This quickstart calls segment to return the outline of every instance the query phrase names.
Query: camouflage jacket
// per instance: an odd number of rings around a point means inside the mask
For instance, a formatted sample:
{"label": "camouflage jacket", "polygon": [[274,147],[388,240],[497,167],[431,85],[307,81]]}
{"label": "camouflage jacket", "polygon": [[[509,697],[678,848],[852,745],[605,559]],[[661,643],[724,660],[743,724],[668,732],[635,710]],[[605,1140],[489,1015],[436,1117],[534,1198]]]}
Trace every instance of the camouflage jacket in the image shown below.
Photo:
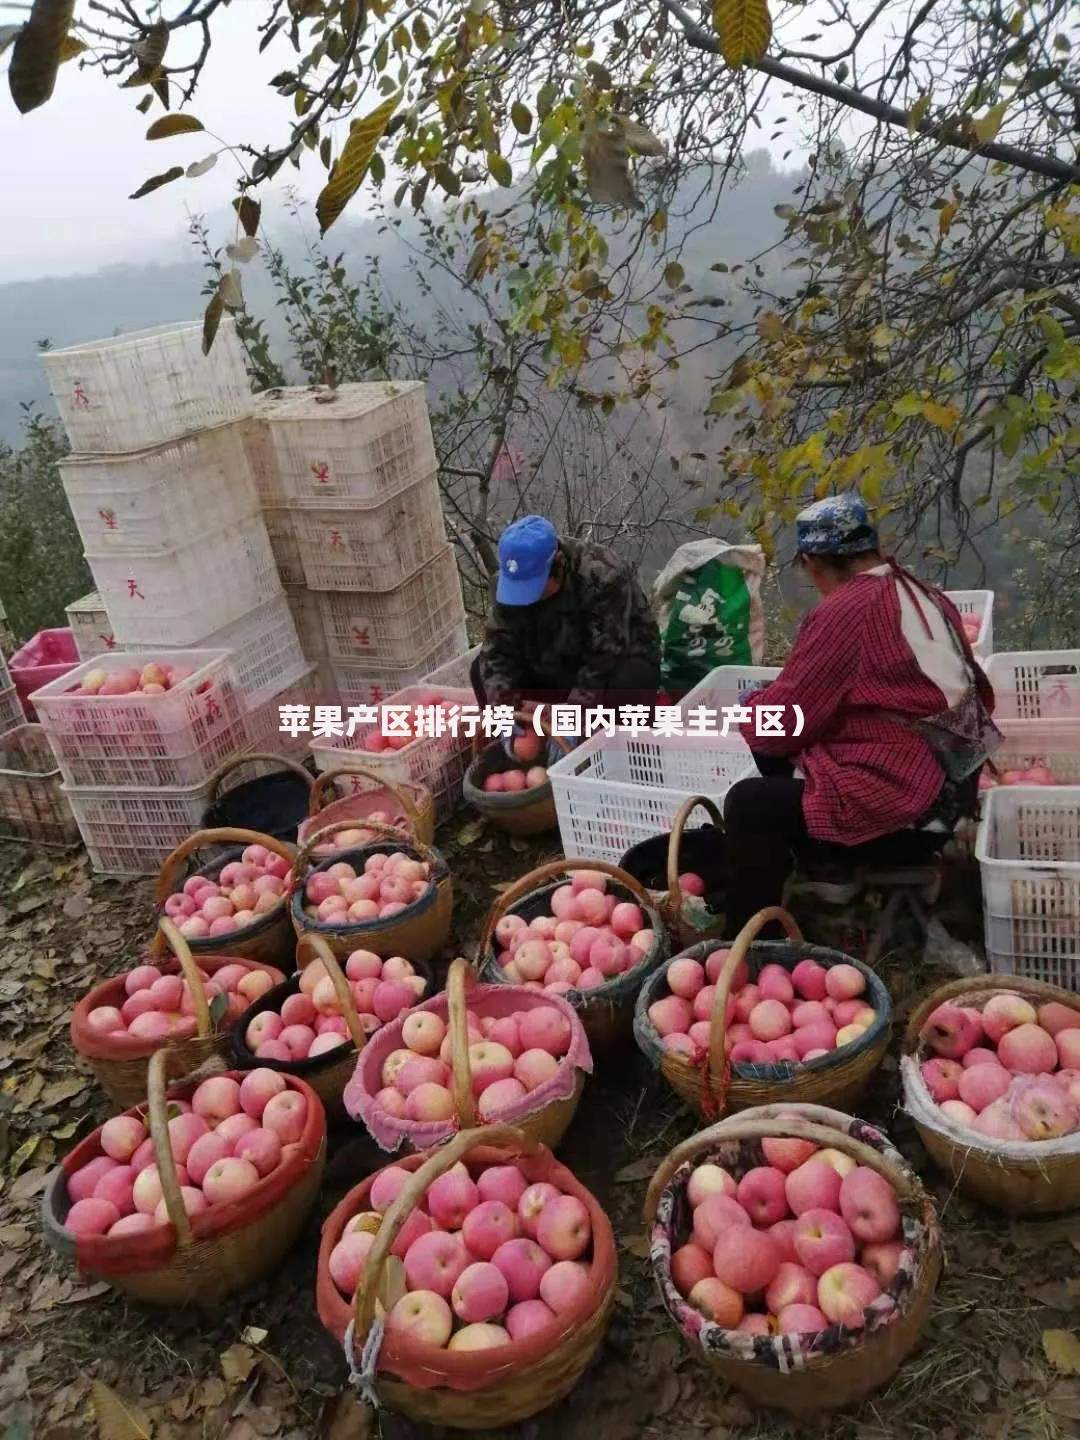
{"label": "camouflage jacket", "polygon": [[480,655],[480,676],[490,703],[504,703],[524,691],[552,691],[565,696],[570,704],[595,705],[617,667],[630,658],[659,665],[660,649],[658,627],[634,570],[607,547],[589,542],[561,540],[565,563],[561,588],[553,595],[530,606],[493,605]]}

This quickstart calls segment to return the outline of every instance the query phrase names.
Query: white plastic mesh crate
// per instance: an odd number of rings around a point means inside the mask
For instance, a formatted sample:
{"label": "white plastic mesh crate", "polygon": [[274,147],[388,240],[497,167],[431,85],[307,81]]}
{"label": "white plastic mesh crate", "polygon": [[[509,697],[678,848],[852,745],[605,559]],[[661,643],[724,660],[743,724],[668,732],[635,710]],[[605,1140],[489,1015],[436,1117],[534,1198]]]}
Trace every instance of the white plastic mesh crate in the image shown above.
{"label": "white plastic mesh crate", "polygon": [[446,642],[449,635],[464,626],[465,616],[460,579],[453,550],[450,546],[391,591],[355,593],[317,592],[328,654],[335,660],[364,664],[379,669],[404,668],[417,664],[417,658],[430,653]]}
{"label": "white plastic mesh crate", "polygon": [[1002,652],[988,657],[985,669],[994,688],[996,701],[994,716],[996,720],[1080,721],[1080,650],[1054,651]]}
{"label": "white plastic mesh crate", "polygon": [[992,758],[999,772],[1028,770],[1034,767],[1045,767],[1052,771],[1059,784],[1080,785],[1080,724],[1061,721],[1003,721],[999,723],[1004,737],[1002,745]]}
{"label": "white plastic mesh crate", "polygon": [[224,317],[209,356],[202,355],[202,321],[172,324],[42,353],[42,363],[73,450],[82,453],[116,453],[133,451],[242,417],[252,410],[252,394],[233,320]]}
{"label": "white plastic mesh crate", "polygon": [[616,864],[633,845],[670,830],[677,811],[688,796],[698,794],[720,801],[734,782],[758,773],[749,749],[740,737],[671,737],[649,734],[594,735],[549,768],[564,853],[569,858],[603,859]]}
{"label": "white plastic mesh crate", "polygon": [[87,553],[87,559],[113,625],[118,643],[126,647],[160,644],[179,646],[201,644],[209,635],[280,595],[281,586],[265,525],[258,514],[223,531],[211,531],[199,542],[166,549],[135,551],[113,555]]}
{"label": "white plastic mesh crate", "polygon": [[269,392],[257,402],[257,412],[269,438],[269,457],[258,465],[261,490],[269,504],[277,493],[290,503],[315,504],[349,502],[373,503],[388,498],[437,467],[423,384],[419,382],[380,382],[344,385],[332,391],[324,388]]}
{"label": "white plastic mesh crate", "polygon": [[36,724],[21,724],[0,734],[0,839],[25,841],[48,846],[68,846],[78,841],[78,831],[69,805],[62,792],[60,772],[44,731]]}
{"label": "white plastic mesh crate", "polygon": [[684,715],[694,708],[702,707],[719,712],[725,707],[733,707],[739,704],[739,694],[748,687],[775,679],[781,672],[779,667],[729,665],[717,667],[685,695],[680,703]]}
{"label": "white plastic mesh crate", "polygon": [[460,653],[466,642],[465,626],[459,623],[434,649],[411,665],[400,668],[380,668],[367,662],[353,663],[331,659],[324,660],[320,666],[321,699],[326,703],[348,705],[383,704],[400,689],[422,683],[426,685],[445,685],[451,688],[470,688],[467,673],[463,681],[435,678],[449,657]]}
{"label": "white plastic mesh crate", "polygon": [[370,507],[297,508],[293,513],[293,523],[307,586],[320,591],[384,592],[398,586],[422,566],[433,560],[447,547],[447,534],[434,472],[390,498]]}
{"label": "white plastic mesh crate", "polygon": [[982,877],[986,953],[990,970],[1042,980],[1075,991],[1080,985],[1080,786],[1044,787],[1001,787],[987,793],[983,818],[979,826],[975,850]]}
{"label": "white plastic mesh crate", "polygon": [[[230,658],[222,651],[164,650],[152,652],[118,652],[91,660],[34,693],[32,699],[68,786],[185,787],[202,783],[223,760],[248,747],[247,725]],[[75,695],[85,673],[100,666],[110,670],[128,667],[139,669],[150,661],[191,668],[193,673],[164,694]]]}
{"label": "white plastic mesh crate", "polygon": [[71,603],[66,609],[65,614],[74,639],[80,659],[88,659],[116,648],[117,642],[100,594],[96,591]]}
{"label": "white plastic mesh crate", "polygon": [[26,721],[26,716],[24,712],[15,687],[11,684],[0,687],[0,734]]}
{"label": "white plastic mesh crate", "polygon": [[69,505],[87,551],[94,554],[159,548],[165,540],[172,546],[201,542],[204,536],[255,515],[259,502],[237,425],[227,424],[125,455],[73,455],[58,465]]}
{"label": "white plastic mesh crate", "polygon": [[3,653],[0,653],[0,690],[6,689],[13,684],[9,668]]}
{"label": "white plastic mesh crate", "polygon": [[294,516],[295,512],[291,508],[269,507],[263,509],[262,515],[270,541],[282,586],[305,586],[305,574]]}
{"label": "white plastic mesh crate", "polygon": [[423,684],[430,686],[447,686],[471,690],[471,665],[478,655],[481,647],[477,645],[468,650],[458,654],[452,659],[439,665],[433,670],[423,676]]}
{"label": "white plastic mesh crate", "polygon": [[201,827],[208,801],[208,784],[185,788],[126,789],[63,787],[94,870],[100,873],[123,875],[156,874],[167,856],[194,831]]}
{"label": "white plastic mesh crate", "polygon": [[981,623],[977,636],[971,643],[973,651],[980,657],[989,657],[993,651],[993,611],[995,592],[988,590],[944,591],[962,616],[970,614],[979,616]]}
{"label": "white plastic mesh crate", "polygon": [[303,651],[287,598],[282,592],[277,598],[208,636],[204,642],[207,648],[229,652],[244,706],[249,711],[259,706],[267,697],[283,687],[290,678],[310,667]]}
{"label": "white plastic mesh crate", "polygon": [[286,679],[278,691],[264,698],[249,710],[248,724],[253,750],[285,755],[300,762],[310,754],[310,733],[303,731],[294,736],[281,729],[280,707],[287,705],[304,705],[310,710],[317,703],[319,691],[318,669],[305,663],[302,669],[295,675]]}

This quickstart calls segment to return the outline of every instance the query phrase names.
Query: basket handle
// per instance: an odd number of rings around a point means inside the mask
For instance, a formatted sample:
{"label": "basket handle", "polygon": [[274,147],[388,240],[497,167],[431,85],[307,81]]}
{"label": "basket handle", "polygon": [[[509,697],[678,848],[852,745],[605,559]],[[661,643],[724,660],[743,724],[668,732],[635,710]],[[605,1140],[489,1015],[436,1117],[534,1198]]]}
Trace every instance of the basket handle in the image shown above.
{"label": "basket handle", "polygon": [[476,1107],[472,1089],[472,1077],[468,1054],[467,985],[475,984],[476,976],[467,959],[458,956],[449,967],[446,983],[449,1031],[451,1042],[452,1088],[458,1125],[463,1131],[477,1125]]}
{"label": "basket handle", "polygon": [[946,1001],[972,994],[991,992],[996,988],[1006,989],[1022,995],[1033,1001],[1045,1002],[1056,1001],[1080,1009],[1080,996],[1044,982],[1022,976],[985,974],[955,980],[930,991],[911,1013],[904,1034],[903,1053],[914,1053],[924,1025],[933,1010]]}
{"label": "basket handle", "polygon": [[620,868],[603,860],[561,859],[541,865],[512,884],[494,902],[485,920],[477,953],[482,957],[486,955],[497,923],[512,905],[555,876],[581,870],[597,871],[614,879],[632,894],[637,902],[647,911],[653,908],[649,895],[636,879]]}
{"label": "basket handle", "polygon": [[722,829],[723,823],[721,813],[713,801],[704,795],[689,796],[679,808],[672,825],[667,855],[668,904],[672,920],[677,921],[681,914],[684,901],[682,892],[678,884],[678,859],[686,823],[693,811],[699,807],[704,808],[715,824]]}
{"label": "basket handle", "polygon": [[[160,870],[155,887],[155,905],[160,908],[174,889],[183,862],[197,850],[208,844],[259,844],[293,864],[296,848],[268,835],[238,827],[223,827],[199,830],[190,835],[165,858]],[[158,955],[164,954],[164,948],[156,936],[151,946],[151,954]]]}
{"label": "basket handle", "polygon": [[212,806],[217,800],[221,784],[226,777],[234,770],[253,761],[259,761],[272,763],[292,772],[303,780],[309,789],[313,786],[313,778],[303,767],[288,757],[267,752],[251,752],[236,755],[225,761],[211,776],[208,783],[207,807]]}
{"label": "basket handle", "polygon": [[300,937],[297,947],[298,970],[304,968],[300,961],[300,954],[306,948],[312,950],[322,962],[333,984],[351,1038],[358,1052],[364,1048],[367,1036],[360,1022],[353,995],[349,983],[340,966],[336,957],[324,937],[309,931]]}
{"label": "basket handle", "polygon": [[416,804],[407,787],[381,776],[376,772],[365,767],[338,767],[324,772],[312,783],[309,802],[309,818],[315,818],[325,805],[326,788],[339,778],[350,775],[362,777],[376,782],[379,788],[389,791],[398,801],[415,832],[419,816]]}
{"label": "basket handle", "polygon": [[835,1149],[855,1160],[858,1164],[874,1170],[892,1184],[902,1200],[913,1202],[920,1198],[918,1189],[909,1175],[890,1158],[843,1131],[794,1116],[790,1118],[756,1118],[753,1111],[720,1122],[698,1133],[674,1148],[660,1164],[649,1185],[643,1209],[645,1222],[650,1225],[655,1219],[661,1194],[681,1165],[708,1150],[718,1141],[751,1140],[779,1136],[809,1140],[822,1147]]}
{"label": "basket handle", "polygon": [[148,1119],[152,1146],[168,1217],[176,1230],[178,1248],[188,1248],[193,1242],[190,1220],[184,1205],[178,1176],[169,1138],[165,1083],[167,1048],[163,1047],[155,1051],[150,1058],[147,1074]]}
{"label": "basket handle", "polygon": [[712,1010],[710,1016],[710,1029],[708,1063],[705,1078],[707,1095],[711,1092],[714,1085],[721,1092],[716,1102],[721,1112],[724,1106],[730,1073],[725,1044],[727,1002],[734,974],[746,956],[751,945],[762,928],[772,921],[779,921],[785,930],[790,941],[800,943],[803,938],[798,925],[789,912],[778,906],[770,906],[759,911],[748,920],[733,942],[716,983]]}
{"label": "basket handle", "polygon": [[[343,830],[359,828],[355,819],[347,819],[333,822],[312,834],[298,852],[293,863],[293,891],[301,889],[313,860],[314,852],[326,837]],[[365,821],[363,827],[414,852],[437,870],[441,863],[438,856],[414,835],[407,838],[396,828],[377,822]]]}
{"label": "basket handle", "polygon": [[432,1182],[451,1169],[476,1147],[492,1147],[503,1152],[506,1160],[522,1154],[536,1154],[544,1148],[520,1130],[507,1124],[462,1131],[434,1152],[414,1171],[384,1215],[380,1227],[362,1270],[354,1301],[354,1344],[359,1351],[365,1343],[374,1317],[377,1295],[391,1248],[403,1224],[423,1198]]}
{"label": "basket handle", "polygon": [[[487,746],[493,744],[501,744],[500,740],[489,737],[482,737],[477,729],[473,734],[471,742],[474,759]],[[545,731],[542,736],[548,741],[556,743],[562,750],[564,754],[569,754],[572,747],[565,737],[551,735]],[[514,712],[514,721],[521,724],[529,730],[535,732],[532,716],[524,712]]]}
{"label": "basket handle", "polygon": [[[206,1039],[214,1032],[208,1001],[200,972],[185,938],[171,919],[163,915],[159,921],[159,927],[149,951],[152,955],[161,956],[168,947],[178,959],[183,976],[188,984],[195,1012],[197,1034]],[[154,949],[160,939],[160,945]]]}

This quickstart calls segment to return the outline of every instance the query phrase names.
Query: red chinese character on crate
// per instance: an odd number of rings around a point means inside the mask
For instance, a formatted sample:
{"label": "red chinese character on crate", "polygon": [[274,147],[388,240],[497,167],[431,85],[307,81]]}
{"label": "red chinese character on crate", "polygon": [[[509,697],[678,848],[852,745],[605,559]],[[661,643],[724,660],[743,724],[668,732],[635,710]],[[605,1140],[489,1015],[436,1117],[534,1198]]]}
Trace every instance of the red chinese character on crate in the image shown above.
{"label": "red chinese character on crate", "polygon": [[110,509],[99,509],[98,513],[107,530],[116,530],[118,526],[117,518],[114,510]]}
{"label": "red chinese character on crate", "polygon": [[222,715],[222,710],[214,695],[211,693],[207,695],[206,701],[205,718],[208,724],[214,723]]}
{"label": "red chinese character on crate", "polygon": [[340,531],[336,529],[332,529],[329,533],[328,540],[330,550],[335,550],[339,551],[344,550],[345,546],[343,537]]}
{"label": "red chinese character on crate", "polygon": [[376,706],[380,705],[384,697],[384,692],[381,686],[373,684],[370,688],[370,694],[371,704]]}
{"label": "red chinese character on crate", "polygon": [[75,383],[73,390],[73,403],[76,408],[85,410],[89,408],[90,402],[80,381]]}
{"label": "red chinese character on crate", "polygon": [[321,485],[330,483],[330,468],[328,462],[312,462],[310,466],[311,471],[315,478],[317,483]]}
{"label": "red chinese character on crate", "polygon": [[128,583],[128,598],[139,598],[145,601],[145,597],[138,587],[135,578],[129,578]]}
{"label": "red chinese character on crate", "polygon": [[362,648],[366,648],[370,645],[369,630],[367,627],[353,626],[353,634],[357,645]]}
{"label": "red chinese character on crate", "polygon": [[103,633],[98,635],[104,644],[106,650],[111,650],[115,648],[116,642],[115,637],[111,634]]}

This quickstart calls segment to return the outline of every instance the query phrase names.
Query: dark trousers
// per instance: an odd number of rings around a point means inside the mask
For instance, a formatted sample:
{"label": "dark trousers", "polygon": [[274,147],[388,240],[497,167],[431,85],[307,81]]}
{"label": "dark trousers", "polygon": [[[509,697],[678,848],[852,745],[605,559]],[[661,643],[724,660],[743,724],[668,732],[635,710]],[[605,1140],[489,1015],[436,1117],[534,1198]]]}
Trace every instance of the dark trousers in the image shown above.
{"label": "dark trousers", "polygon": [[831,867],[849,875],[858,867],[923,865],[940,852],[948,836],[942,833],[903,830],[860,845],[849,846],[812,839],[807,830],[802,806],[804,781],[794,778],[792,765],[783,759],[754,755],[762,775],[737,782],[726,794],[724,812],[729,873],[728,888],[727,930],[732,937],[759,909],[781,903],[784,886],[797,860],[812,871]]}
{"label": "dark trousers", "polygon": [[[659,664],[635,658],[629,658],[620,662],[604,680],[599,703],[604,707],[617,709],[624,705],[655,705],[660,681]],[[514,697],[513,703],[565,703],[572,687],[573,681],[564,688],[554,689],[534,688],[524,684]],[[478,704],[482,707],[488,704],[489,700],[480,675],[480,657],[478,654],[470,668],[470,679]]]}

